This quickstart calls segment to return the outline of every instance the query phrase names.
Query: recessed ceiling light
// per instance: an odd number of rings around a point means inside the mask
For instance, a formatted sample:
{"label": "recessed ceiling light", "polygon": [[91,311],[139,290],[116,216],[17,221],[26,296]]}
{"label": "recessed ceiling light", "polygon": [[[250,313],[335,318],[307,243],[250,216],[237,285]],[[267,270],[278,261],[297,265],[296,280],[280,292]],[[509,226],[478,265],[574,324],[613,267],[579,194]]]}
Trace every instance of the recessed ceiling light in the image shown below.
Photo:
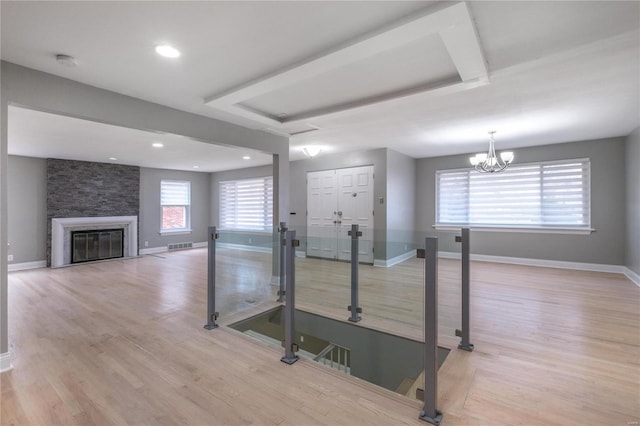
{"label": "recessed ceiling light", "polygon": [[194,169],[198,169],[200,167],[196,165],[193,166]]}
{"label": "recessed ceiling light", "polygon": [[114,161],[118,159],[115,157],[109,157],[108,159],[112,161]]}
{"label": "recessed ceiling light", "polygon": [[169,45],[159,45],[155,47],[156,54],[157,53],[162,56],[170,58],[176,58],[180,57],[181,53],[175,48]]}
{"label": "recessed ceiling light", "polygon": [[317,146],[307,146],[302,148],[303,153],[307,156],[311,158],[316,156],[321,152],[321,148]]}
{"label": "recessed ceiling light", "polygon": [[162,143],[158,142],[154,142],[153,144],[152,142],[152,147],[157,148],[161,148],[165,145]]}
{"label": "recessed ceiling light", "polygon": [[242,159],[245,160],[249,160],[252,158],[249,156],[243,156]]}

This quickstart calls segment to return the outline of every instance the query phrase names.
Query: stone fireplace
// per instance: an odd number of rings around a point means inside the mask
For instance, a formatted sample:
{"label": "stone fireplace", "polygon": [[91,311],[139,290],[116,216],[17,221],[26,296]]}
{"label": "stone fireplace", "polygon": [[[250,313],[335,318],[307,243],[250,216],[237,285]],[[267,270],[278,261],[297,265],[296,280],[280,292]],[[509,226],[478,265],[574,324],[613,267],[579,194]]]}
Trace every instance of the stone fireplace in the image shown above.
{"label": "stone fireplace", "polygon": [[96,231],[105,230],[122,229],[123,236],[122,241],[122,256],[124,258],[137,256],[138,250],[138,230],[137,228],[138,216],[111,216],[109,217],[86,217],[64,218],[53,218],[51,221],[52,230],[51,249],[51,267],[54,268],[66,266],[73,263],[72,249],[72,233],[79,231]]}
{"label": "stone fireplace", "polygon": [[133,257],[138,255],[138,224],[137,219],[140,213],[140,168],[136,166],[57,159],[47,159],[47,250],[47,266],[58,267],[70,264],[72,259],[71,246],[71,231],[94,231],[99,232],[109,229],[123,228],[123,257]]}

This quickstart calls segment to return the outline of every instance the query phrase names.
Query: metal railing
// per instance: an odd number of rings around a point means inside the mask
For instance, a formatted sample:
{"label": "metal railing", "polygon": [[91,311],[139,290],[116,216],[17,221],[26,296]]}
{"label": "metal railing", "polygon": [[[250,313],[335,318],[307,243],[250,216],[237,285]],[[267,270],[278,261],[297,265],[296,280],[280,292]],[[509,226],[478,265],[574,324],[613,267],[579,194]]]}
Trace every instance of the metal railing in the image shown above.
{"label": "metal railing", "polygon": [[351,360],[351,353],[350,349],[331,343],[322,350],[319,354],[315,356],[313,360],[328,366],[334,369],[350,374],[351,366],[350,368]]}
{"label": "metal railing", "polygon": [[216,231],[216,227],[211,225],[208,229],[208,235],[207,239],[208,243],[208,276],[207,299],[207,322],[204,326],[204,328],[210,330],[218,327],[215,321],[218,319],[218,313],[215,309],[215,287],[216,265],[215,259],[216,253],[216,239],[218,239],[219,235]]}
{"label": "metal railing", "polygon": [[357,322],[361,320],[361,316],[358,314],[362,313],[362,308],[359,307],[358,271],[359,265],[359,239],[362,235],[362,233],[359,229],[359,225],[353,224],[350,231],[348,231],[348,235],[351,236],[351,305],[349,305],[347,309],[351,312],[351,316],[347,319],[352,322]]}
{"label": "metal railing", "polygon": [[285,233],[285,239],[281,242],[285,247],[286,266],[285,271],[285,302],[284,315],[285,321],[284,325],[285,329],[285,338],[284,340],[285,354],[281,359],[282,363],[293,364],[298,360],[298,356],[295,354],[298,350],[298,346],[295,342],[295,249],[299,244],[299,240],[295,240],[296,230],[287,230]]}
{"label": "metal railing", "polygon": [[425,258],[424,269],[424,287],[425,291],[424,322],[425,349],[424,354],[424,406],[418,417],[422,420],[438,426],[442,419],[442,413],[437,410],[438,382],[438,297],[437,286],[438,280],[437,267],[438,241],[437,237],[426,237],[425,242],[425,249],[418,252],[418,257]]}
{"label": "metal railing", "polygon": [[462,276],[461,283],[461,329],[456,330],[456,336],[461,337],[461,341],[457,348],[473,352],[474,346],[470,341],[470,232],[469,228],[462,228],[460,237],[456,237],[456,242],[461,242],[461,272]]}

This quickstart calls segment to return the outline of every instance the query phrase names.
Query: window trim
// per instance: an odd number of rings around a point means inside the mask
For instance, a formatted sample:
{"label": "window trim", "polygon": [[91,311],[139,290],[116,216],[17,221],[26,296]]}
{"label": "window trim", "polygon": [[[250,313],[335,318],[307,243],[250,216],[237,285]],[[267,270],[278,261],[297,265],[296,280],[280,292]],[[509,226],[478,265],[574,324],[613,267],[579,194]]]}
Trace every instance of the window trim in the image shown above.
{"label": "window trim", "polygon": [[433,224],[432,228],[443,231],[458,231],[462,228],[468,228],[475,232],[504,232],[527,233],[554,234],[588,235],[597,231],[593,228],[582,228],[552,227],[526,227],[506,226],[502,227],[498,226],[484,226],[460,224],[459,226],[447,224],[445,225]]}
{"label": "window trim", "polygon": [[[161,236],[170,235],[187,235],[192,233],[191,222],[191,180],[165,179],[160,179],[160,228],[159,233]],[[186,207],[186,227],[182,228],[175,228],[165,229],[162,227],[164,218],[163,211],[164,204],[162,204],[162,188],[164,182],[180,183],[184,183],[188,184],[188,192],[189,204],[185,205],[166,205],[169,206],[182,206]]]}
{"label": "window trim", "polygon": [[178,229],[161,230],[159,233],[161,235],[189,235],[193,232],[191,228],[180,228]]}
{"label": "window trim", "polygon": [[540,226],[505,224],[507,225],[491,224],[484,225],[465,223],[437,223],[439,206],[438,177],[438,173],[476,172],[470,168],[442,169],[436,171],[434,184],[435,204],[434,218],[436,223],[431,227],[437,230],[445,230],[449,231],[458,230],[461,228],[468,228],[474,231],[489,232],[508,232],[531,233],[566,234],[584,235],[588,235],[596,231],[592,226],[591,205],[591,163],[590,158],[571,158],[565,159],[524,163],[519,163],[515,166],[539,166],[559,164],[565,164],[575,162],[588,163],[589,183],[588,205],[587,209],[589,217],[589,224],[580,226],[555,225],[538,225]]}

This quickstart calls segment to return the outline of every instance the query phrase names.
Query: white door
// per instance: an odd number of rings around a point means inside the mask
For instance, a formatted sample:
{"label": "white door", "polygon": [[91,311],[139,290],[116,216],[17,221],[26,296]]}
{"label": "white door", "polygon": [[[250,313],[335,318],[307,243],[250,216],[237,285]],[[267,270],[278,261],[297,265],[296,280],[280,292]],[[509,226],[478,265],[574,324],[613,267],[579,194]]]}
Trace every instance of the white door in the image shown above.
{"label": "white door", "polygon": [[338,192],[338,220],[340,227],[338,237],[338,260],[351,260],[351,238],[348,234],[353,224],[358,224],[363,236],[359,239],[359,262],[373,263],[373,166],[360,167],[337,170]]}
{"label": "white door", "polygon": [[363,234],[359,242],[359,261],[373,264],[373,165],[353,168],[313,172],[309,172],[307,176],[308,188],[307,204],[308,208],[308,228],[307,255],[317,257],[345,260],[351,260],[351,238],[348,234],[352,224],[358,224]]}
{"label": "white door", "polygon": [[311,256],[335,259],[337,250],[336,227],[336,170],[327,170],[329,171],[309,172],[307,176],[308,187],[307,206],[308,211],[307,220],[308,227],[307,234],[307,255]]}

